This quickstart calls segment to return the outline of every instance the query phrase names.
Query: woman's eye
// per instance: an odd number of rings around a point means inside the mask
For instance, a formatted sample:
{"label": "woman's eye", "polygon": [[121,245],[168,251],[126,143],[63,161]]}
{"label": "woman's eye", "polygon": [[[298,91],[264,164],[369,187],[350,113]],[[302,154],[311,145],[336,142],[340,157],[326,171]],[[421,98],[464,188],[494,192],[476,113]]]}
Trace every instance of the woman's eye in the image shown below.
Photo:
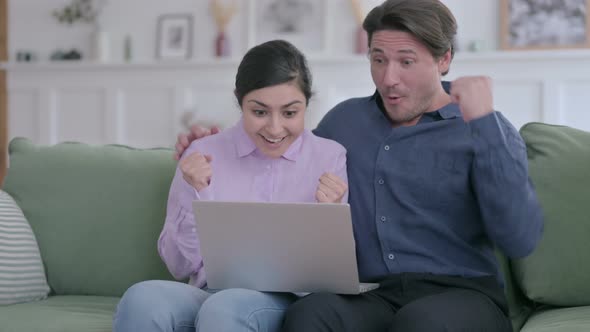
{"label": "woman's eye", "polygon": [[253,112],[255,115],[256,116],[262,117],[262,116],[266,115],[266,111],[264,110],[253,110]]}
{"label": "woman's eye", "polygon": [[285,117],[290,118],[294,117],[297,113],[297,111],[286,111],[283,113]]}

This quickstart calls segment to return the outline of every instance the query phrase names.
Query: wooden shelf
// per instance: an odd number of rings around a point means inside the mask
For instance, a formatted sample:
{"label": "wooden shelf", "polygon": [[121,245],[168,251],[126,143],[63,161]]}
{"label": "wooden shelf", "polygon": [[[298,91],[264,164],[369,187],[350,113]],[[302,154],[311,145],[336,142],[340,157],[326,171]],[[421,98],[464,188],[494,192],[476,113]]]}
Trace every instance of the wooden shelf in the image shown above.
{"label": "wooden shelf", "polygon": [[[224,59],[216,59],[195,59],[183,61],[155,61],[127,62],[113,62],[103,63],[88,61],[79,61],[73,60],[69,61],[39,62],[0,62],[0,68],[10,71],[77,70],[127,70],[162,69],[169,70],[189,68],[227,66],[236,67],[241,59],[236,58]],[[480,52],[457,52],[453,63],[491,62],[508,62],[521,61],[590,59],[590,48],[580,50],[558,50],[536,51],[502,51]],[[310,65],[319,64],[325,65],[329,64],[340,65],[368,63],[367,57],[363,55],[349,55],[347,56],[314,56],[308,58]]]}

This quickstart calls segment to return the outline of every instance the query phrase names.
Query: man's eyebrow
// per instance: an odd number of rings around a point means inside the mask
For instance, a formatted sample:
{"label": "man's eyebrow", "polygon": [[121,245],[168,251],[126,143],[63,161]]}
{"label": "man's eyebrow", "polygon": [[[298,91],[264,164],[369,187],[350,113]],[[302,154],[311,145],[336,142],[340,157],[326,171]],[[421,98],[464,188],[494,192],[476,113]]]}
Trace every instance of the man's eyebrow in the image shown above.
{"label": "man's eyebrow", "polygon": [[[417,54],[414,50],[410,49],[403,49],[396,51],[396,53],[409,54],[417,55]],[[378,48],[375,48],[371,49],[370,53],[378,53],[383,54],[386,52],[382,49]]]}
{"label": "man's eyebrow", "polygon": [[415,55],[417,54],[414,50],[410,49],[401,49],[403,50],[398,50],[397,53],[411,54]]}

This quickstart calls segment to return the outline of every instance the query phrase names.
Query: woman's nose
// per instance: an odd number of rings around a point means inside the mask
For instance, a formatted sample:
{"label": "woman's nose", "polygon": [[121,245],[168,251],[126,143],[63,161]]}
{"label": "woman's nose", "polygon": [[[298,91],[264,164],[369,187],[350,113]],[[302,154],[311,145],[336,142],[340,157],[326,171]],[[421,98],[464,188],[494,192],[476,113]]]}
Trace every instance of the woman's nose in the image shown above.
{"label": "woman's nose", "polygon": [[280,118],[276,116],[272,116],[269,120],[269,122],[267,125],[267,131],[272,135],[277,135],[281,134],[282,130],[282,122]]}

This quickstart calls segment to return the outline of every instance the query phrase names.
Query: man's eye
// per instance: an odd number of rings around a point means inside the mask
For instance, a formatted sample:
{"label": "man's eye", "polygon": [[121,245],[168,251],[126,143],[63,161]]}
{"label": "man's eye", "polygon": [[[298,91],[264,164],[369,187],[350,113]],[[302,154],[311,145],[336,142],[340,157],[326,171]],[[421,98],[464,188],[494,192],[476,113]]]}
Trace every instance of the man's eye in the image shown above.
{"label": "man's eye", "polygon": [[414,60],[403,60],[402,63],[403,65],[408,66],[413,64],[414,62]]}

